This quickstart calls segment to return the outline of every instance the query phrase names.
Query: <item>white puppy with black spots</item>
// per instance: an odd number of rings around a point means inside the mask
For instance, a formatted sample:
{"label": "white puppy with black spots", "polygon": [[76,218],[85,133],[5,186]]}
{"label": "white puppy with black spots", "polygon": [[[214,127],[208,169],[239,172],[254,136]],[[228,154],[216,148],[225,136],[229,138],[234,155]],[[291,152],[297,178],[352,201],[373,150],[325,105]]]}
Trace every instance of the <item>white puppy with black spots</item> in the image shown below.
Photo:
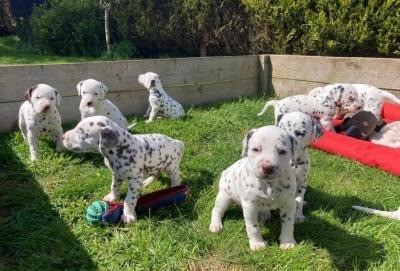
{"label": "white puppy with black spots", "polygon": [[296,192],[296,207],[295,222],[298,223],[304,222],[306,218],[303,213],[304,197],[307,187],[307,179],[310,168],[310,158],[308,148],[313,141],[319,139],[323,134],[323,130],[321,124],[316,120],[304,113],[298,112],[291,112],[283,115],[278,124],[278,126],[284,129],[294,137],[298,143],[295,153],[296,154],[292,161],[292,167],[295,174],[297,187]]}
{"label": "white puppy with black spots", "polygon": [[147,111],[145,116],[149,116],[149,118],[146,122],[148,123],[153,121],[157,117],[161,117],[170,118],[174,119],[183,117],[186,114],[182,106],[182,105],[168,95],[163,88],[158,74],[151,72],[147,72],[147,73],[139,75],[138,82],[142,84],[149,92],[149,101],[150,105]]}
{"label": "white puppy with black spots", "polygon": [[358,112],[362,107],[361,101],[360,101],[357,90],[350,84],[333,84],[323,87],[319,87],[312,90],[306,95],[298,95],[292,96],[279,100],[272,100],[267,102],[262,111],[258,114],[259,116],[265,113],[268,107],[274,106],[275,124],[277,124],[282,116],[287,113],[297,111],[302,112],[318,119],[324,128],[328,130],[334,131],[332,120],[338,110],[349,112]]}
{"label": "white puppy with black spots", "polygon": [[110,101],[104,98],[107,92],[108,92],[108,88],[103,83],[93,79],[89,79],[79,82],[76,87],[78,95],[82,97],[80,102],[79,109],[81,113],[81,120],[87,117],[99,115],[100,116],[105,116],[109,118],[125,129],[129,128],[128,123],[126,119],[118,108]]}
{"label": "white puppy with black spots", "polygon": [[72,130],[66,132],[63,138],[64,146],[69,150],[76,152],[99,152],[104,156],[106,164],[112,172],[113,177],[111,187],[111,192],[103,198],[107,201],[115,201],[119,194],[119,187],[123,180],[128,181],[128,191],[124,203],[124,209],[122,219],[125,223],[135,222],[137,218],[135,210],[140,188],[150,182],[163,171],[171,178],[171,186],[176,186],[181,184],[180,170],[179,165],[183,156],[184,146],[184,142],[159,134],[154,134],[132,135],[108,118],[101,116],[95,116],[84,119]]}
{"label": "white puppy with black spots", "polygon": [[248,237],[251,250],[258,250],[264,248],[266,244],[261,235],[259,223],[260,216],[265,210],[279,209],[282,223],[282,227],[280,237],[280,247],[283,249],[293,248],[296,243],[294,236],[294,217],[296,210],[295,192],[296,188],[296,179],[290,163],[294,155],[295,139],[290,136],[288,132],[281,128],[276,126],[266,126],[257,129],[251,130],[246,136],[243,142],[243,151],[244,157],[222,172],[219,184],[219,190],[212,213],[209,230],[214,233],[221,231],[223,229],[222,220],[225,212],[231,204],[236,203],[242,207]]}
{"label": "white puppy with black spots", "polygon": [[351,84],[357,91],[361,102],[363,106],[361,110],[366,111],[372,112],[376,116],[378,120],[382,121],[381,117],[381,113],[384,102],[387,102],[396,104],[400,104],[400,100],[396,96],[389,92],[385,91],[373,86],[365,84]]}
{"label": "white puppy with black spots", "polygon": [[53,138],[53,139],[57,144],[56,151],[62,151],[63,147],[62,139],[63,131],[61,124],[61,118],[58,109],[61,99],[61,97],[57,90],[50,86],[45,84],[39,84],[28,89],[25,94],[26,101],[22,104],[19,110],[19,127],[25,140],[28,142],[30,151],[30,160],[33,161],[38,158],[38,147],[39,137],[43,134],[50,134]]}

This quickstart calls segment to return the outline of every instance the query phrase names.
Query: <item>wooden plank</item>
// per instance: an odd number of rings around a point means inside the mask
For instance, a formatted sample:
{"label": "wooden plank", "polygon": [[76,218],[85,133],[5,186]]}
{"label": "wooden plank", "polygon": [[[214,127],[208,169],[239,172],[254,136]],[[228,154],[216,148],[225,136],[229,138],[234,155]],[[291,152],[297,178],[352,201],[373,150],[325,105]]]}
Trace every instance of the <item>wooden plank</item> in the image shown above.
{"label": "wooden plank", "polygon": [[[230,99],[247,96],[253,96],[257,94],[257,81],[253,79],[240,79],[233,81],[225,81],[186,85],[172,87],[167,90],[170,95],[183,104],[184,107],[218,101],[226,99]],[[134,90],[122,92],[109,93],[108,99],[115,103],[125,115],[133,115],[131,114],[141,115],[145,112],[148,106],[148,93],[144,90]],[[19,108],[22,102],[11,102],[9,103],[4,103],[0,105],[0,132],[6,132],[18,129],[17,122]],[[70,97],[64,97],[61,103],[60,112],[64,123],[79,121],[80,115],[78,107],[81,97],[75,96]]]}
{"label": "wooden plank", "polygon": [[289,79],[295,79],[303,81],[322,83],[334,83],[338,82],[359,83],[363,83],[370,84],[383,89],[400,90],[400,78],[399,74],[400,68],[400,59],[386,58],[370,58],[348,57],[330,57],[308,56],[278,55],[270,55],[271,62],[273,67],[272,78]]}
{"label": "wooden plank", "polygon": [[165,87],[205,82],[223,81],[250,78],[256,78],[258,69],[257,62],[259,57],[255,56],[238,56],[236,57],[216,57],[194,58],[170,59],[144,60],[101,62],[82,63],[74,64],[42,65],[12,66],[0,67],[0,103],[12,101],[22,101],[25,90],[34,85],[41,83],[49,84],[59,90],[62,95],[66,97],[77,95],[76,90],[76,84],[83,79],[94,78],[103,82],[108,86],[111,92],[116,91],[137,90],[144,89],[137,81],[138,75],[148,71],[158,72]]}

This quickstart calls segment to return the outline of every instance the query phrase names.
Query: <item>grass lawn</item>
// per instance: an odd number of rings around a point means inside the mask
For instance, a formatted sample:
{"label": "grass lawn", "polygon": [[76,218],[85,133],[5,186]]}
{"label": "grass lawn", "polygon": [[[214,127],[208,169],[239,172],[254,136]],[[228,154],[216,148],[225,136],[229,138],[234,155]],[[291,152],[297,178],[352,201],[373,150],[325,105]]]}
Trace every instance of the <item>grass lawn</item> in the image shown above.
{"label": "grass lawn", "polygon": [[27,49],[23,43],[18,37],[14,36],[9,36],[5,37],[0,37],[0,66],[5,65],[37,64],[49,64],[72,63],[89,61],[102,60],[89,57],[71,57],[48,55],[35,54],[32,50]]}
{"label": "grass lawn", "polygon": [[[299,244],[292,251],[279,250],[278,238],[281,226],[276,212],[263,228],[263,235],[269,245],[264,251],[250,252],[243,217],[239,208],[231,208],[225,215],[223,232],[214,236],[208,232],[208,225],[217,189],[217,182],[221,171],[238,159],[241,152],[241,139],[250,128],[272,123],[272,110],[266,118],[255,116],[265,101],[253,99],[245,99],[205,107],[189,109],[186,120],[164,120],[145,125],[142,118],[135,118],[139,123],[136,127],[136,133],[163,133],[184,141],[186,145],[185,155],[181,167],[184,182],[191,186],[191,196],[184,204],[140,215],[138,222],[127,226],[122,224],[105,227],[95,227],[88,224],[84,216],[86,207],[109,192],[111,174],[103,164],[101,156],[96,154],[78,155],[67,152],[54,153],[53,144],[45,140],[41,142],[40,151],[42,159],[33,164],[28,161],[28,148],[19,132],[0,135],[0,270],[187,270],[237,270],[400,270],[400,222],[363,214],[351,209],[352,204],[393,210],[399,208],[400,179],[380,171],[318,151],[312,150],[312,167],[306,199],[305,215],[309,218],[305,223],[295,226],[295,237]],[[144,193],[168,186],[168,180],[164,179],[152,184]]]}

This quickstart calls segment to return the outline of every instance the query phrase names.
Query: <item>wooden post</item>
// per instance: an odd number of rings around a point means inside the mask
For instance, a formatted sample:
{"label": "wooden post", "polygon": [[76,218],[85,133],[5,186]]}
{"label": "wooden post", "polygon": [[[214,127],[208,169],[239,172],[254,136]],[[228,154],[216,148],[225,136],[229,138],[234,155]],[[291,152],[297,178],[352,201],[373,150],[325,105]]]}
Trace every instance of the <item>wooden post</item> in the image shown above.
{"label": "wooden post", "polygon": [[260,55],[259,57],[258,72],[258,92],[263,95],[265,96],[269,96],[274,94],[272,83],[272,67],[269,55]]}

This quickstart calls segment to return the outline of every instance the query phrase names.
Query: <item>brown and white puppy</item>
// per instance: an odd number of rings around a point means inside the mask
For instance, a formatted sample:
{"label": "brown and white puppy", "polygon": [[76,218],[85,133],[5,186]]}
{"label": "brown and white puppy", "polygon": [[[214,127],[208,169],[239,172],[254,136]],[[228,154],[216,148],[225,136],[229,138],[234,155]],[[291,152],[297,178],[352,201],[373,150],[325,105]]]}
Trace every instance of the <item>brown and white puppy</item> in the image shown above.
{"label": "brown and white puppy", "polygon": [[122,219],[125,223],[135,222],[137,218],[135,210],[136,205],[139,195],[139,188],[148,183],[162,172],[165,172],[171,179],[171,186],[176,186],[181,184],[180,172],[179,165],[183,156],[184,146],[184,142],[159,134],[151,134],[133,135],[108,118],[103,116],[92,116],[84,119],[73,129],[65,133],[63,139],[64,146],[69,150],[76,152],[99,152],[104,156],[106,166],[108,166],[112,173],[111,192],[103,198],[107,201],[115,201],[119,193],[119,187],[124,179],[128,182],[128,191],[124,203],[124,211]]}
{"label": "brown and white puppy", "polygon": [[61,118],[58,109],[61,99],[61,97],[57,90],[50,86],[45,84],[39,84],[28,89],[25,94],[26,101],[22,104],[19,110],[19,127],[25,140],[28,142],[30,151],[30,160],[33,161],[38,158],[38,145],[39,137],[43,134],[50,134],[57,144],[56,150],[60,152],[63,148],[62,139],[63,131],[61,125]]}

